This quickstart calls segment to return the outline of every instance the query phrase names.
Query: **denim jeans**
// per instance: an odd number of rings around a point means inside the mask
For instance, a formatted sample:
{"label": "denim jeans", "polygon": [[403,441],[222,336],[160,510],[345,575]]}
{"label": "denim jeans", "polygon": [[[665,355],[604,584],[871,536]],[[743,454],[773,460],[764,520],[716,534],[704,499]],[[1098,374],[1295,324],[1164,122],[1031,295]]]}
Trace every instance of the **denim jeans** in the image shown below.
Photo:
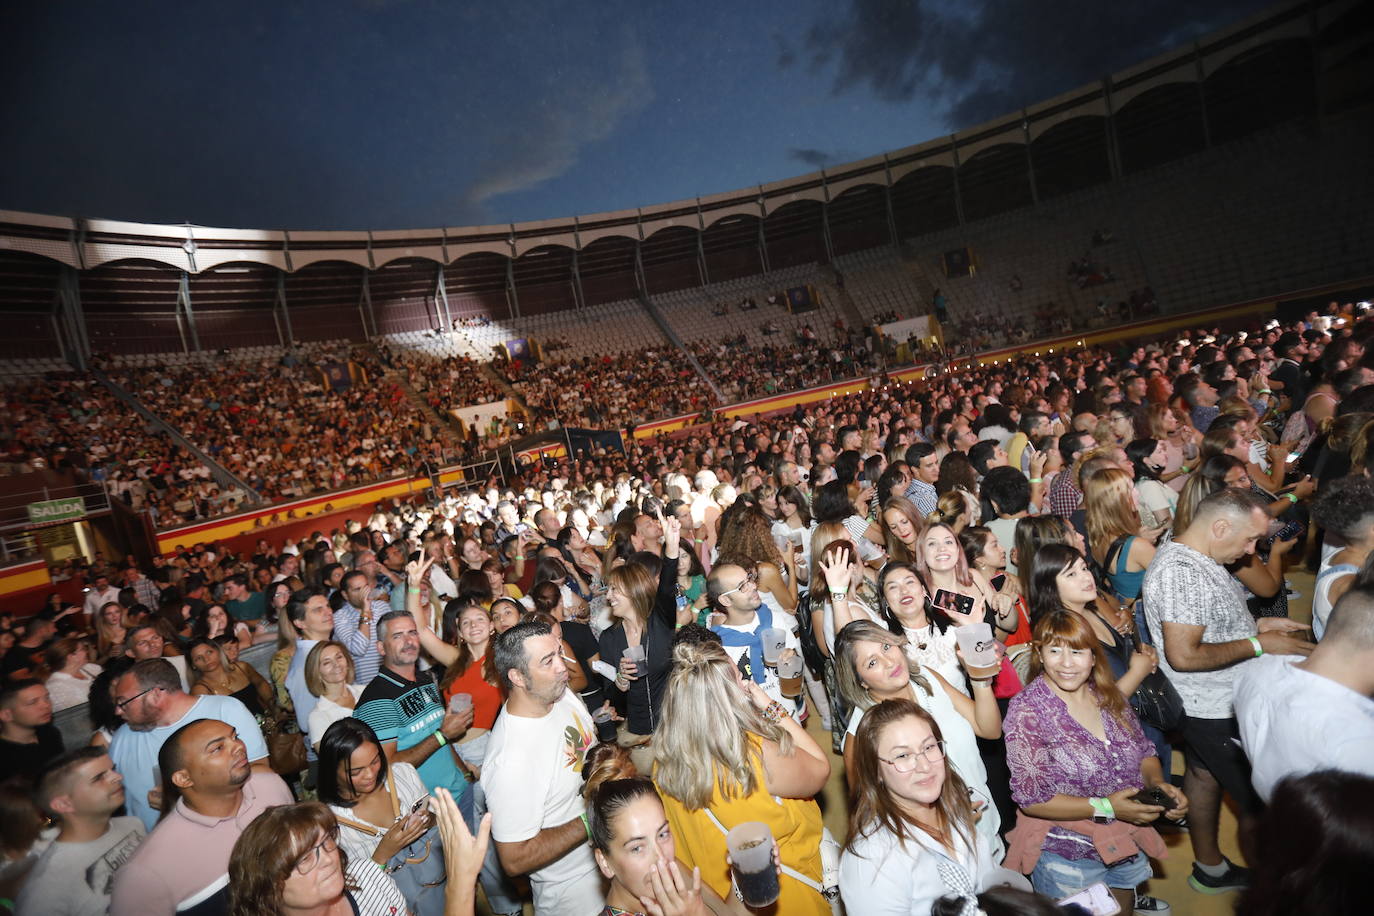
{"label": "denim jeans", "polygon": [[1142,852],[1107,867],[1098,857],[1071,861],[1053,853],[1043,852],[1030,877],[1033,888],[1036,892],[1056,900],[1069,896],[1101,881],[1114,888],[1135,888],[1152,876],[1152,870],[1148,859]]}

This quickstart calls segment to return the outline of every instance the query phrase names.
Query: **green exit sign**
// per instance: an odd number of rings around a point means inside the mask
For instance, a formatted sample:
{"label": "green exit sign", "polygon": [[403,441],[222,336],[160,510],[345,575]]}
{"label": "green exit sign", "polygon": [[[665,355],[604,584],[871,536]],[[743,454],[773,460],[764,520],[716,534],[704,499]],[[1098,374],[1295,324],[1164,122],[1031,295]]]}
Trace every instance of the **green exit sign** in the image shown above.
{"label": "green exit sign", "polygon": [[85,512],[84,498],[74,497],[44,501],[28,504],[27,509],[30,522],[38,524],[61,522],[84,518]]}

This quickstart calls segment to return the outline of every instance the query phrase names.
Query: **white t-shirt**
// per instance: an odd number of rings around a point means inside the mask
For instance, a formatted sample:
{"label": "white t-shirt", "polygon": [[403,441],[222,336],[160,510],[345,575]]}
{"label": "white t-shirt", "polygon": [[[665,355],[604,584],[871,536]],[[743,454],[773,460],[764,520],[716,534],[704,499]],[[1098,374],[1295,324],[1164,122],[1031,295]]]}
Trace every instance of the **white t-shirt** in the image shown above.
{"label": "white t-shirt", "polygon": [[16,900],[16,916],[104,916],[108,912],[115,873],[132,857],[146,833],[143,823],[136,817],[121,816],[112,819],[105,833],[98,839],[82,843],[54,842],[38,857]]}
{"label": "white t-shirt", "polygon": [[1261,797],[1268,801],[1276,784],[1285,777],[1330,768],[1374,777],[1374,701],[1326,677],[1294,667],[1301,657],[1265,655],[1246,664],[1235,679],[1234,704],[1243,746],[1252,763],[1252,783]]}
{"label": "white t-shirt", "polygon": [[[519,843],[533,838],[543,829],[561,826],[584,813],[582,770],[587,749],[596,742],[594,722],[578,694],[566,689],[549,713],[541,718],[517,717],[504,708],[491,731],[480,782],[492,817],[491,839],[504,843]],[[583,900],[597,899],[585,916],[598,912],[603,884],[589,844],[581,843],[558,859],[529,874],[536,913],[568,913],[577,916]]]}
{"label": "white t-shirt", "polygon": [[[791,613],[770,607],[772,615],[772,626],[786,631],[784,648],[801,652],[801,646],[796,634],[799,625],[795,616]],[[805,691],[797,698],[785,698],[781,692],[780,682],[775,667],[765,667],[764,681],[760,685],[769,697],[787,707],[800,709],[805,697]],[[749,667],[749,647],[724,645],[725,650],[737,667],[743,665],[742,672]],[[722,624],[713,629],[729,630],[746,634],[753,634],[761,630],[761,622],[756,613],[752,622],[742,626],[732,626],[728,624]]]}

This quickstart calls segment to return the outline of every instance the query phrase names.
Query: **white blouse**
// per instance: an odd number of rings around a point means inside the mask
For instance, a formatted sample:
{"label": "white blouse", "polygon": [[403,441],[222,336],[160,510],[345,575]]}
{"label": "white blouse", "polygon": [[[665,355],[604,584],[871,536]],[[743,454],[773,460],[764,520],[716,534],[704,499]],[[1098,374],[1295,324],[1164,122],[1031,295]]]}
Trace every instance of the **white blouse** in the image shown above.
{"label": "white blouse", "polygon": [[[353,716],[354,709],[345,707],[330,699],[321,696],[309,715],[307,728],[310,745],[317,750],[323,735],[334,722]],[[355,703],[365,689],[365,685],[347,684],[348,689],[353,695]]]}

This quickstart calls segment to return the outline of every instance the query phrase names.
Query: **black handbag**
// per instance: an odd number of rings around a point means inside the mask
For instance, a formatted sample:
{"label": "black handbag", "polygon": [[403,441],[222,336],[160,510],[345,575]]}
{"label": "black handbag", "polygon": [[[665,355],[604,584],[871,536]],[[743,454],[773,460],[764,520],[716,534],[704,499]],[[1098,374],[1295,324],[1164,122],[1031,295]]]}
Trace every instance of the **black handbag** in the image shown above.
{"label": "black handbag", "polygon": [[1156,670],[1146,676],[1129,699],[1130,704],[1141,721],[1155,727],[1164,732],[1169,732],[1181,726],[1185,713],[1183,701],[1176,689],[1162,670]]}

